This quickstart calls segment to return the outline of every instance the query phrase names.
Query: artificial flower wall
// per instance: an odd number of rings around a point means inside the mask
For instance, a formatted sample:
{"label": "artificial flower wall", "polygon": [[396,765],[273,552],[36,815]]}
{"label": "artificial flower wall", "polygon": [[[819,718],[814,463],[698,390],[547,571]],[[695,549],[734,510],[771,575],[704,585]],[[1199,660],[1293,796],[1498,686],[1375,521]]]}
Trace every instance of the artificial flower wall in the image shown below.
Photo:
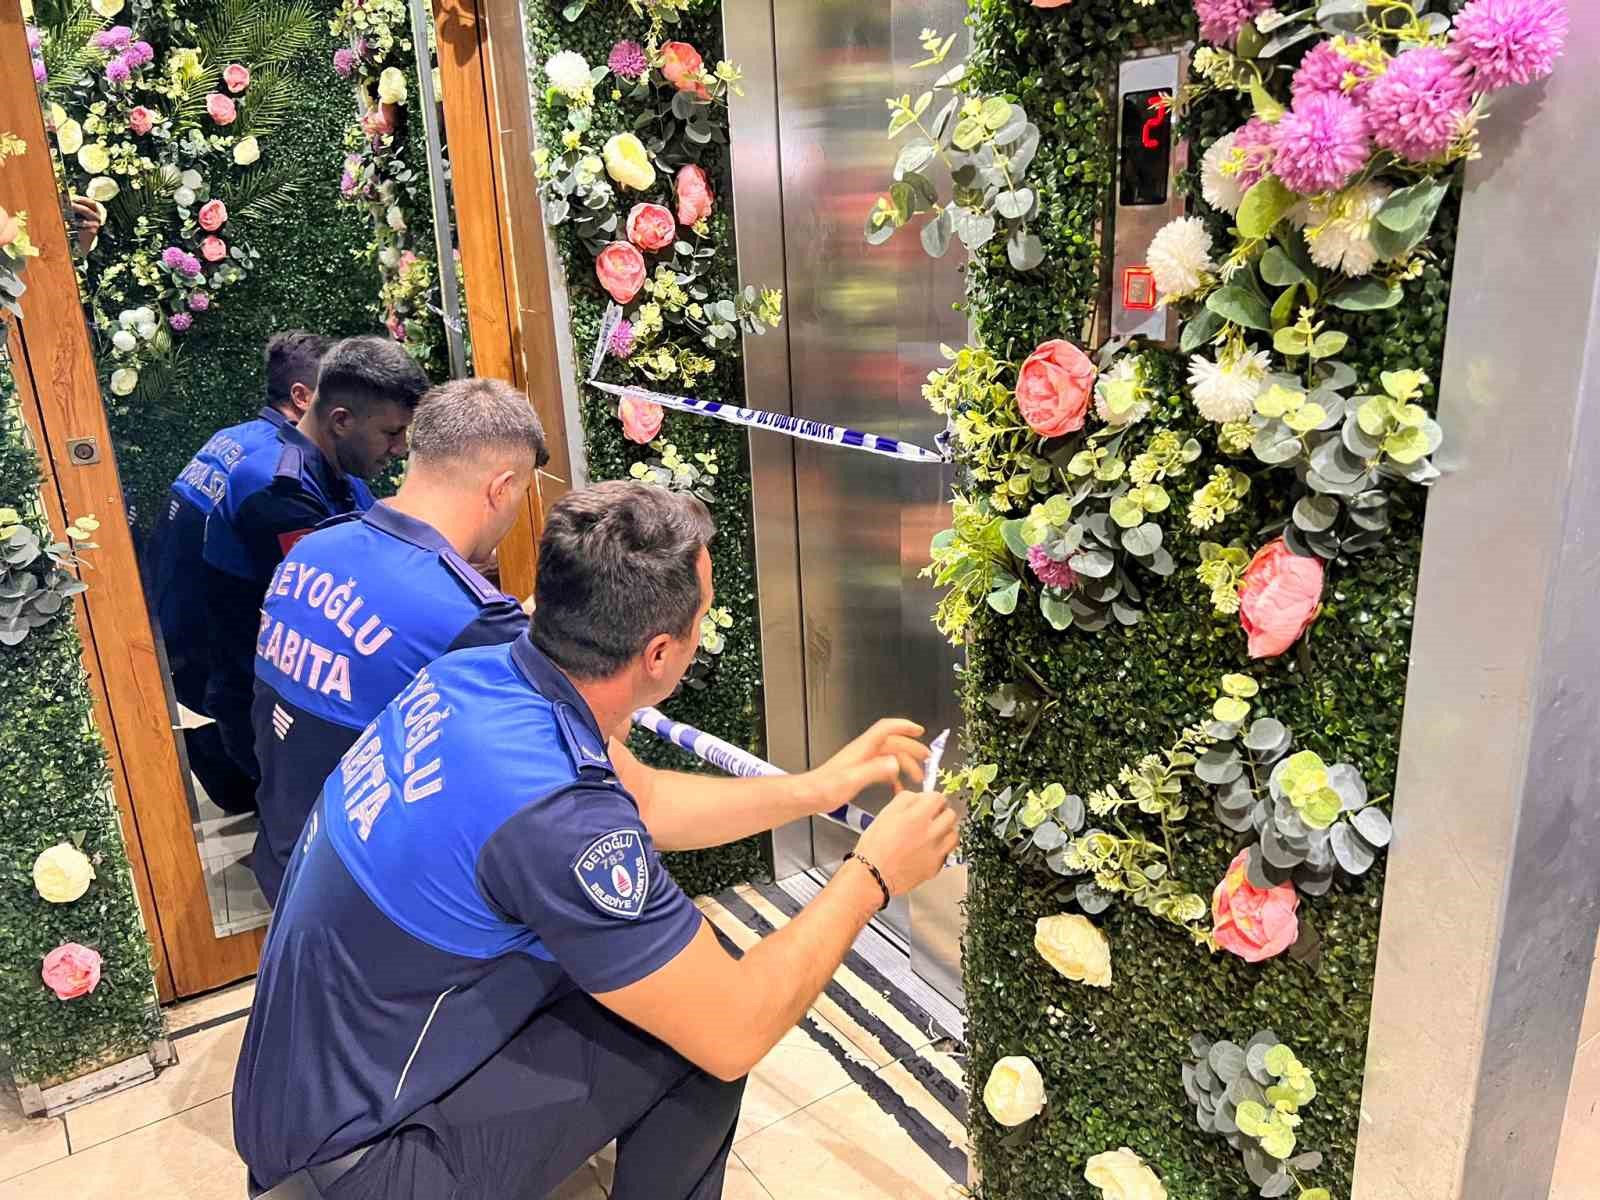
{"label": "artificial flower wall", "polygon": [[[739,286],[729,198],[726,102],[739,77],[737,65],[721,60],[721,6],[709,0],[527,0],[530,80],[536,107],[541,198],[565,268],[575,358],[587,364],[609,305],[622,312],[608,339],[603,378],[742,406],[741,335],[756,336],[781,322],[782,296],[777,290]],[[702,630],[701,651],[679,694],[662,706],[670,716],[761,753],[760,666],[747,438],[743,430],[625,395],[619,401],[587,387],[580,396],[588,478],[640,478],[693,493],[709,504],[719,530],[712,551],[719,607]],[[706,893],[765,872],[757,841],[753,840],[717,850],[668,857],[675,876],[687,890]],[[644,733],[631,746],[642,760],[680,770],[693,768],[682,752]]]}
{"label": "artificial flower wall", "polygon": [[[976,342],[950,351],[925,388],[961,465],[951,527],[932,546],[940,629],[969,651],[964,700],[968,766],[946,781],[971,802],[969,924],[964,965],[974,1081],[989,1116],[973,1128],[986,1196],[1349,1196],[1383,875],[1405,677],[1423,504],[1447,430],[1434,419],[1460,164],[1475,153],[1477,126],[1501,89],[1535,83],[1555,69],[1568,24],[1562,0],[1337,0],[1281,11],[1268,0],[1012,0],[981,5],[954,113],[981,122],[987,105],[1012,142],[960,144],[938,119],[900,152],[893,189],[867,217],[868,239],[917,221],[930,254],[940,242],[906,199],[928,154],[946,154],[959,176],[952,219],[978,221],[986,204],[1048,214],[1037,264],[981,238],[967,270]],[[1162,303],[1179,315],[1181,346],[1081,345],[1101,279],[1097,224],[1115,167],[1106,84],[1136,45],[1190,38],[1200,33],[1187,85],[1157,108],[1190,143],[1189,214],[1160,230],[1146,253]],[[1028,194],[1015,196],[1001,170],[1011,146],[1027,144]],[[890,103],[891,118],[933,106],[936,88]]]}

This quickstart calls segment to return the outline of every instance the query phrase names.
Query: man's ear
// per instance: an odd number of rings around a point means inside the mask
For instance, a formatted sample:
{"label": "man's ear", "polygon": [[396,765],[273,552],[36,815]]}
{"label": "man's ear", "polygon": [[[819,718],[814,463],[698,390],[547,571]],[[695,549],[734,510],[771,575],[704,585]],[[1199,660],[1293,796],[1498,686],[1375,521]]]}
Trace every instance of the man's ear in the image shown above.
{"label": "man's ear", "polygon": [[658,678],[664,674],[670,657],[673,640],[669,634],[662,633],[654,636],[647,644],[643,652],[643,661],[646,672],[653,678]]}
{"label": "man's ear", "polygon": [[338,437],[344,437],[349,435],[355,423],[355,415],[349,408],[342,406],[336,406],[328,413],[327,424],[330,430]]}
{"label": "man's ear", "polygon": [[290,394],[291,405],[296,413],[296,418],[303,417],[310,407],[315,398],[314,389],[302,382],[291,383]]}
{"label": "man's ear", "polygon": [[515,486],[517,474],[514,470],[506,469],[491,477],[487,489],[487,495],[492,508],[499,509],[509,504],[513,505],[519,502],[520,496],[516,494]]}

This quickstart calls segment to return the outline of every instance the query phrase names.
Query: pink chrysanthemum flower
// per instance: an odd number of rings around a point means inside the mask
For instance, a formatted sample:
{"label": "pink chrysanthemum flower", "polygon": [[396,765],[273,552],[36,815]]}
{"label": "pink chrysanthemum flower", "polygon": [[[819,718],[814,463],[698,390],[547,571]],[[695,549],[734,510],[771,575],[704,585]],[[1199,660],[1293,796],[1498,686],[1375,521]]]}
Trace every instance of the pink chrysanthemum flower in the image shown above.
{"label": "pink chrysanthemum flower", "polygon": [[1471,0],[1455,18],[1451,41],[1451,54],[1472,69],[1474,88],[1482,93],[1513,85],[1524,85],[1549,75],[1563,50],[1569,29],[1569,19],[1565,0]]}
{"label": "pink chrysanthemum flower", "polygon": [[1308,195],[1339,189],[1366,163],[1371,145],[1366,117],[1356,103],[1344,95],[1317,93],[1300,100],[1279,121],[1276,132],[1276,152],[1272,171],[1290,190]]}
{"label": "pink chrysanthemum flower", "polygon": [[1194,6],[1199,19],[1201,36],[1204,40],[1221,45],[1232,45],[1245,25],[1253,21],[1255,17],[1272,9],[1274,0],[1194,0]]}
{"label": "pink chrysanthemum flower", "polygon": [[1264,177],[1271,170],[1276,151],[1277,128],[1258,117],[1253,117],[1236,132],[1233,147],[1234,151],[1243,153],[1243,165],[1235,178],[1240,188],[1247,191]]}
{"label": "pink chrysanthemum flower", "polygon": [[187,302],[189,309],[194,312],[203,312],[209,309],[211,301],[210,297],[206,292],[196,291],[189,296]]}
{"label": "pink chrysanthemum flower", "polygon": [[[1333,40],[1322,42],[1304,57],[1291,83],[1293,101],[1297,103],[1307,96],[1315,94],[1347,94],[1358,100],[1372,79],[1370,71],[1347,58],[1338,51]],[[1356,82],[1348,93],[1343,89],[1346,75],[1354,75]]]}
{"label": "pink chrysanthemum flower", "polygon": [[615,75],[630,80],[637,80],[648,70],[648,60],[642,47],[637,43],[630,40],[621,40],[616,43],[611,50],[608,60],[608,67]]}
{"label": "pink chrysanthemum flower", "polygon": [[173,331],[181,333],[189,330],[193,323],[193,317],[189,314],[180,312],[169,317],[168,324]]}
{"label": "pink chrysanthemum flower", "polygon": [[1029,550],[1028,561],[1030,567],[1038,579],[1046,585],[1064,591],[1069,591],[1076,587],[1081,580],[1068,561],[1059,561],[1052,558],[1042,546],[1034,546]]}
{"label": "pink chrysanthemum flower", "polygon": [[628,320],[622,319],[613,330],[608,341],[608,349],[610,354],[621,359],[628,359],[633,351],[635,340],[633,326]]}
{"label": "pink chrysanthemum flower", "polygon": [[1453,59],[1444,51],[1430,47],[1419,47],[1400,54],[1389,65],[1387,72],[1372,84],[1363,100],[1369,126],[1376,143],[1410,161],[1425,162],[1441,157],[1449,147],[1471,105],[1470,84],[1466,76],[1456,71]]}
{"label": "pink chrysanthemum flower", "polygon": [[105,78],[112,83],[119,83],[126,82],[131,76],[131,68],[123,55],[112,58],[105,66]]}
{"label": "pink chrysanthemum flower", "polygon": [[332,61],[334,69],[341,78],[349,78],[355,69],[357,62],[357,57],[354,51],[348,48],[340,48],[334,52]]}

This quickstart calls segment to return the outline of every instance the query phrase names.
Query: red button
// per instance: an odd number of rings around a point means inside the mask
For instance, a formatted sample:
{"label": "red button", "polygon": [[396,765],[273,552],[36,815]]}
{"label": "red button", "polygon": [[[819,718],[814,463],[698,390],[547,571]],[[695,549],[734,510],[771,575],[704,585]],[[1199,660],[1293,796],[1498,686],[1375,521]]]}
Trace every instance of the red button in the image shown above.
{"label": "red button", "polygon": [[1126,268],[1124,273],[1123,286],[1123,308],[1131,310],[1155,310],[1157,299],[1153,273],[1150,268],[1143,266]]}

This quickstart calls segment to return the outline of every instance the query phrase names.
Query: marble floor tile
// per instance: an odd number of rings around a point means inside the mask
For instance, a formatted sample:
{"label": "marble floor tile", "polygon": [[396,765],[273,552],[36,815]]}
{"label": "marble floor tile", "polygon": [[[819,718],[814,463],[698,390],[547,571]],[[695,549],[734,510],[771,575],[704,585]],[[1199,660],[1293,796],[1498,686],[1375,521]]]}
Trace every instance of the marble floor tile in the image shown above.
{"label": "marble floor tile", "polygon": [[66,1156],[68,1152],[65,1125],[61,1118],[30,1119],[24,1116],[15,1088],[8,1077],[0,1081],[0,1181],[20,1175]]}
{"label": "marble floor tile", "polygon": [[1575,1062],[1570,1090],[1549,1200],[1600,1200],[1600,1038],[1592,1038],[1580,1049]]}
{"label": "marble floor tile", "polygon": [[[770,1126],[823,1097],[852,1084],[851,1077],[835,1058],[836,1051],[818,1041],[804,1026],[791,1030],[748,1076],[739,1124],[735,1136],[736,1143]],[[810,1017],[839,1048],[848,1047],[849,1043],[842,1034],[813,1013]]]}
{"label": "marble floor tile", "polygon": [[230,1097],[221,1097],[0,1183],[0,1200],[44,1200],[55,1196],[75,1200],[241,1200],[245,1195],[245,1169],[233,1149]]}
{"label": "marble floor tile", "polygon": [[248,1010],[254,998],[255,982],[252,977],[198,997],[178,1002],[164,1009],[169,1035],[176,1034],[201,1024]]}
{"label": "marble floor tile", "polygon": [[945,1200],[959,1194],[951,1178],[857,1085],[817,1102],[738,1144],[738,1155],[775,1200]]}
{"label": "marble floor tile", "polygon": [[101,1099],[65,1114],[74,1155],[84,1150],[229,1094],[246,1023],[243,1019],[174,1040],[179,1063],[162,1071],[153,1081]]}

